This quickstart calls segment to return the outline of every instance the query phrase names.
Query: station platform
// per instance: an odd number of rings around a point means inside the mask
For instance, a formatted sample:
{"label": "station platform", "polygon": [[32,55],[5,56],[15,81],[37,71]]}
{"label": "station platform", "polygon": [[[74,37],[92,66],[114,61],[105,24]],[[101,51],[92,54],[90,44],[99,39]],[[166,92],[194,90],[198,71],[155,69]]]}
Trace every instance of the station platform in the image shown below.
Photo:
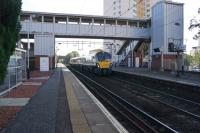
{"label": "station platform", "polygon": [[113,67],[113,71],[126,73],[131,74],[139,75],[142,76],[151,78],[164,80],[169,81],[180,83],[182,84],[195,86],[200,87],[200,73],[187,73],[186,71],[183,75],[180,71],[180,77],[176,77],[176,72],[165,72],[157,71],[153,71],[147,68],[135,68],[119,67]]}
{"label": "station platform", "polygon": [[41,86],[37,94],[30,99],[27,105],[22,108],[22,109],[17,115],[14,120],[12,120],[2,132],[5,133],[108,133],[127,132],[123,127],[86,88],[66,67],[61,68],[56,70],[45,84]]}

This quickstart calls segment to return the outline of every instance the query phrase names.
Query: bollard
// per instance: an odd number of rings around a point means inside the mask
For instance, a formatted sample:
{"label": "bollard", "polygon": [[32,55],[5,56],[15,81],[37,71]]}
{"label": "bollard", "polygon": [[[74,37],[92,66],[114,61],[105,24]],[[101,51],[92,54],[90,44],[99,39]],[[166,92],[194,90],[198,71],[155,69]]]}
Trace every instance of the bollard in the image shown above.
{"label": "bollard", "polygon": [[27,79],[30,79],[30,69],[28,67],[27,72]]}

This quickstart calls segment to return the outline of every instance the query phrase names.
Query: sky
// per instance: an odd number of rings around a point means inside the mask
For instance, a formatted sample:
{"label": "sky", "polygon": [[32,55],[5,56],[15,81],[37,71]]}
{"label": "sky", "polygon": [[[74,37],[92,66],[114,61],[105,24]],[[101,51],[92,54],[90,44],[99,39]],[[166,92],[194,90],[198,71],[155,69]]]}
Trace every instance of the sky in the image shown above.
{"label": "sky", "polygon": [[[23,4],[22,6],[22,10],[29,11],[51,12],[58,13],[64,13],[79,14],[98,15],[103,15],[103,0],[22,0]],[[188,54],[191,49],[191,48],[198,45],[198,41],[197,41],[192,38],[197,31],[196,30],[190,31],[188,29],[190,23],[190,19],[196,18],[196,19],[200,20],[200,13],[198,16],[198,8],[200,8],[200,4],[199,0],[174,0],[172,1],[184,3],[184,44],[186,44]],[[60,51],[61,55],[62,54],[64,53]],[[64,49],[64,46],[61,48]]]}

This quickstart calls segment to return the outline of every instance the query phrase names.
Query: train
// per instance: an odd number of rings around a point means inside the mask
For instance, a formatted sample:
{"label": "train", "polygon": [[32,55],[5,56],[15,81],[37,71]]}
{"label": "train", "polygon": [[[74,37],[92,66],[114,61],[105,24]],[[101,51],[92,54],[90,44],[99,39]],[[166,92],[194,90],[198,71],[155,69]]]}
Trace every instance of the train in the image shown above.
{"label": "train", "polygon": [[110,75],[112,72],[112,64],[111,59],[112,57],[110,53],[103,51],[94,51],[90,52],[89,56],[81,57],[75,57],[70,59],[70,66],[78,68],[82,70],[86,70],[90,72],[92,72],[99,75]]}

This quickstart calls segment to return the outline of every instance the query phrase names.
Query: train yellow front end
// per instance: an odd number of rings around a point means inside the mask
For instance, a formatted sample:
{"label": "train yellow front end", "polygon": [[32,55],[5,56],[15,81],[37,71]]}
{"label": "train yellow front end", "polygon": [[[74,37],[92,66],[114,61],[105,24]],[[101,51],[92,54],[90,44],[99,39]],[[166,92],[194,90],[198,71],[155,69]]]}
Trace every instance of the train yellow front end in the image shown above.
{"label": "train yellow front end", "polygon": [[102,75],[106,75],[111,74],[112,70],[112,62],[109,60],[102,60],[104,61],[99,61],[97,64],[96,73]]}

